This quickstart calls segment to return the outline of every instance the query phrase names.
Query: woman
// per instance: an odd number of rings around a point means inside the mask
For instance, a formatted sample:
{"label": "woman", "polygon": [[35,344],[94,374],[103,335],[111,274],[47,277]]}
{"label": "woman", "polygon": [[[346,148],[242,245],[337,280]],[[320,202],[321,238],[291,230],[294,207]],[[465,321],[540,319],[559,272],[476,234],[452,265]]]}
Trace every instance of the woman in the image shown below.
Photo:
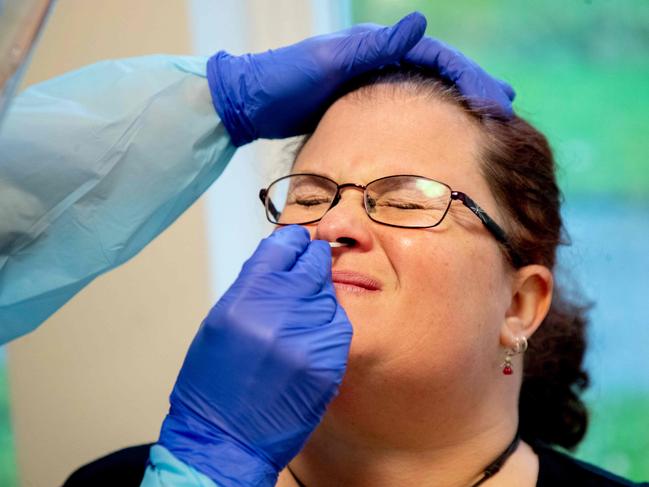
{"label": "woman", "polygon": [[[363,81],[331,106],[298,153],[289,178],[281,178],[260,193],[270,220],[281,225],[300,224],[307,229],[313,244],[289,244],[295,254],[282,269],[270,269],[272,260],[254,256],[244,267],[240,281],[211,312],[192,346],[171,399],[171,410],[162,430],[160,446],[196,435],[205,443],[233,437],[265,458],[254,479],[238,477],[232,485],[273,485],[272,469],[291,461],[279,474],[277,486],[372,485],[462,486],[479,485],[633,485],[625,480],[548,449],[547,444],[574,447],[585,434],[587,414],[578,394],[588,383],[582,367],[585,319],[581,307],[566,300],[552,279],[557,249],[562,237],[560,195],[554,176],[554,161],[545,137],[520,118],[505,119],[485,108],[471,108],[454,90],[426,73],[396,70]],[[247,420],[241,414],[234,420],[229,405],[255,415],[243,401],[224,403],[218,396],[238,385],[210,369],[224,360],[196,360],[198,345],[213,333],[212,347],[235,347],[229,328],[249,325],[247,337],[269,330],[279,347],[295,351],[293,336],[305,333],[304,328],[278,326],[252,317],[255,299],[275,284],[290,297],[301,281],[287,273],[311,268],[311,276],[323,271],[306,265],[321,240],[337,243],[332,249],[332,280],[336,297],[346,314],[327,306],[327,278],[319,291],[307,291],[299,304],[283,303],[285,322],[299,321],[293,313],[300,308],[317,330],[322,349],[341,351],[336,362],[318,363],[294,381],[297,392],[279,397],[268,395],[262,410],[292,434],[292,416],[276,413],[299,408],[316,389],[301,385],[322,379],[321,370],[345,372],[341,387],[327,408],[306,409],[316,418],[298,446],[282,450],[272,435],[240,433]],[[232,482],[178,447],[169,450],[223,486]],[[270,377],[262,366],[246,370],[260,389]],[[290,225],[264,243],[301,236]],[[336,392],[338,375],[332,374],[330,393],[324,401],[312,400],[313,404],[327,404]],[[354,329],[348,358],[346,354],[347,319]],[[205,414],[207,396],[217,403],[218,414]],[[206,448],[205,455],[217,459],[223,448]],[[187,380],[202,369],[209,379]],[[186,390],[212,391],[197,398]],[[309,343],[299,350],[308,356],[313,349]],[[289,399],[293,408],[276,407]],[[266,348],[256,348],[258,354],[267,357]],[[269,300],[282,300],[270,290]],[[313,303],[318,303],[319,311],[311,315]],[[212,422],[218,433],[202,424]]]}
{"label": "woman", "polygon": [[[502,120],[470,107],[451,89],[424,73],[390,72],[367,81],[334,104],[299,153],[291,173],[319,174],[339,183],[351,182],[368,186],[363,200],[362,188],[348,187],[339,191],[339,201],[327,211],[337,186],[320,177],[293,177],[280,223],[319,221],[307,225],[313,238],[348,243],[333,250],[333,280],[338,299],[355,327],[348,366],[339,396],[332,402],[321,424],[288,468],[306,485],[357,485],[476,485],[485,475],[486,466],[511,446],[518,433],[522,436],[491,485],[558,485],[574,475],[574,480],[561,485],[587,485],[605,481],[606,474],[589,471],[544,448],[543,442],[573,448],[585,435],[587,415],[577,393],[587,385],[587,375],[582,369],[585,318],[580,308],[563,298],[552,277],[557,245],[561,242],[560,196],[554,177],[554,161],[545,137],[521,119]],[[413,177],[380,179],[397,174],[413,174],[440,181],[449,186]],[[560,479],[550,470],[561,464]],[[610,485],[624,485],[623,481],[609,478]],[[388,224],[427,228],[393,228]],[[464,191],[472,202],[453,192]]]}
{"label": "woman", "polygon": [[491,107],[471,108],[450,88],[423,72],[397,71],[364,80],[331,106],[300,151],[290,174],[261,192],[270,221],[287,226],[266,239],[244,267],[237,281],[208,315],[190,349],[171,397],[171,408],[151,457],[144,485],[162,485],[175,477],[199,485],[359,486],[404,485],[633,485],[623,480],[548,450],[544,443],[573,447],[586,431],[586,412],[575,391],[587,384],[581,365],[584,348],[582,310],[562,298],[552,278],[556,248],[561,240],[561,217],[552,156],[544,137],[519,118],[508,119]]}
{"label": "woman", "polygon": [[[539,252],[523,252],[522,239],[533,232],[516,224],[520,195],[508,203],[495,196],[514,189],[508,181],[499,188],[488,172],[499,170],[507,181],[517,173],[500,170],[489,154],[493,144],[509,142],[489,139],[489,123],[499,127],[500,121],[482,121],[456,101],[451,91],[431,79],[395,73],[352,92],[332,106],[298,156],[293,172],[322,174],[334,180],[368,185],[365,208],[361,191],[344,189],[339,203],[310,228],[315,239],[348,242],[346,247],[333,249],[333,279],[338,299],[355,327],[348,368],[340,393],[303,451],[291,464],[291,470],[307,485],[317,485],[318,473],[324,471],[334,485],[471,485],[480,479],[485,467],[507,449],[518,431],[517,399],[523,367],[521,353],[547,313],[551,301],[553,250],[542,260]],[[533,450],[524,440],[514,451],[497,477],[501,485],[535,485],[537,467]],[[476,216],[489,215],[506,234],[501,243]],[[556,187],[551,180],[539,182],[550,204],[557,199]],[[465,192],[481,209],[459,197],[451,206],[452,189]],[[381,178],[405,174],[423,177]],[[387,225],[401,225],[416,228],[395,228]],[[553,229],[555,243],[559,228]]]}

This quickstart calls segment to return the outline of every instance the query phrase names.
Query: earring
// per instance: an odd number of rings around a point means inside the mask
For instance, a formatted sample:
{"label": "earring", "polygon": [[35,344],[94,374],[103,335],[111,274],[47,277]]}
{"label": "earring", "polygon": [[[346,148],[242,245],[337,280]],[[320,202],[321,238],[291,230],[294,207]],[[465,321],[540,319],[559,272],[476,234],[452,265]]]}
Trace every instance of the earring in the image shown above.
{"label": "earring", "polygon": [[517,354],[525,352],[528,348],[528,344],[527,340],[525,336],[517,336],[515,339],[515,343],[513,348],[506,349],[505,353],[505,357],[504,361],[502,365],[503,369],[502,370],[504,375],[511,375],[513,371],[511,364],[512,357]]}

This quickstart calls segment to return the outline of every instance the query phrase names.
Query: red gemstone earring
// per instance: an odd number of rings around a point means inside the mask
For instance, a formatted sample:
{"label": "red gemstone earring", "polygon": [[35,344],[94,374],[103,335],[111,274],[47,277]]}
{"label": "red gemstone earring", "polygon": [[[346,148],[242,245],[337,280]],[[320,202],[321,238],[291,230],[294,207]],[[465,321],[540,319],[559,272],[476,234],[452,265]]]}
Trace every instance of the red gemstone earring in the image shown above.
{"label": "red gemstone earring", "polygon": [[525,336],[517,336],[515,339],[515,344],[513,348],[506,349],[505,353],[505,357],[504,361],[502,365],[502,371],[504,375],[511,375],[513,371],[511,362],[514,355],[525,352],[527,350],[528,344],[527,340]]}
{"label": "red gemstone earring", "polygon": [[511,357],[513,356],[513,352],[509,349],[506,351],[506,355],[504,361],[502,365],[503,368],[502,371],[504,375],[510,375],[514,372],[511,366]]}

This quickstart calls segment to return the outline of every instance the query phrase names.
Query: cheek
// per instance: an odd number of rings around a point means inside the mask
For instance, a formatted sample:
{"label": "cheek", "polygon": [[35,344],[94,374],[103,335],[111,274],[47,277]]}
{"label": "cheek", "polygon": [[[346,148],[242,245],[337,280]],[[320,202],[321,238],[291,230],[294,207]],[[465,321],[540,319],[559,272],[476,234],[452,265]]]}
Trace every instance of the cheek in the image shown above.
{"label": "cheek", "polygon": [[495,301],[492,293],[495,289],[492,262],[484,255],[480,255],[461,241],[448,235],[403,236],[386,244],[386,253],[389,257],[397,278],[397,286],[387,314],[389,325],[384,328],[388,336],[385,342],[385,355],[393,366],[398,363],[400,368],[410,374],[434,375],[453,374],[456,365],[472,363],[488,349],[490,342],[497,338],[497,313],[493,313]]}
{"label": "cheek", "polygon": [[399,315],[408,317],[407,321],[402,329],[403,335],[399,345],[413,357],[434,353],[440,358],[445,355],[455,355],[461,336],[466,333],[469,320],[475,309],[471,299],[467,300],[466,291],[456,254],[450,254],[438,245],[426,245],[426,242],[406,242],[405,248],[409,250],[401,254],[399,259],[393,259],[399,282],[398,298],[399,304]]}

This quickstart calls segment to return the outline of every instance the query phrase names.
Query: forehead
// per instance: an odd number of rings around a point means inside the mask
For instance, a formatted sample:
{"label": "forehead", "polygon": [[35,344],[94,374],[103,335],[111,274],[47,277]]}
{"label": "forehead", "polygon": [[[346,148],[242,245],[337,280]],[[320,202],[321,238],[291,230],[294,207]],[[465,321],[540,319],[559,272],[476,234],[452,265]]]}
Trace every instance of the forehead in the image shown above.
{"label": "forehead", "polygon": [[417,95],[373,88],[369,96],[352,94],[342,98],[332,105],[320,122],[315,132],[300,153],[293,168],[293,172],[315,172],[326,175],[339,182],[353,182],[363,184],[381,177],[397,174],[416,174],[443,181],[455,189],[482,193],[486,186],[478,165],[480,134],[475,124],[460,108],[440,100],[436,100],[424,95]]}

